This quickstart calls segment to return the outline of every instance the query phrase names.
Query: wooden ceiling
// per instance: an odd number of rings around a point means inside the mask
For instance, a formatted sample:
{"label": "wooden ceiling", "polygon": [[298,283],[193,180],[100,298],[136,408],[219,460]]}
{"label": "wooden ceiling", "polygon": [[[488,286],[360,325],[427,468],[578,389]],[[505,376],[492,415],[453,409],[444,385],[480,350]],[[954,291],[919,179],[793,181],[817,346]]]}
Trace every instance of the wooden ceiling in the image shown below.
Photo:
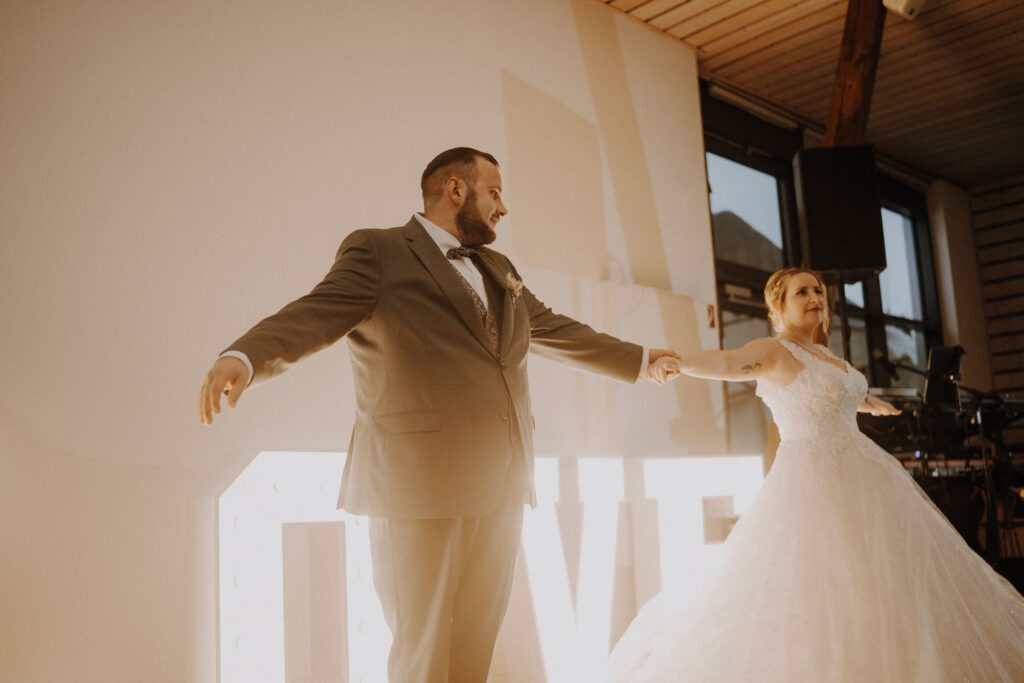
{"label": "wooden ceiling", "polygon": [[[975,188],[1024,174],[1024,2],[1020,0],[927,0],[917,19],[909,20],[888,11],[870,113],[867,137],[877,150],[928,177],[942,177],[967,188]],[[741,93],[746,93],[823,129],[829,109],[847,7],[846,0],[605,0],[607,5],[695,48],[703,77]]]}

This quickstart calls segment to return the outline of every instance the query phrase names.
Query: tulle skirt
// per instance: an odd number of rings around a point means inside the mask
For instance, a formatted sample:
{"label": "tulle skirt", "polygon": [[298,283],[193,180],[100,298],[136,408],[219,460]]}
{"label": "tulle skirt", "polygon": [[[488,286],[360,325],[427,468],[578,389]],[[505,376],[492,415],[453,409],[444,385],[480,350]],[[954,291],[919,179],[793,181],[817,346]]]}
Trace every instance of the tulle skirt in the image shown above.
{"label": "tulle skirt", "polygon": [[724,547],[721,568],[688,605],[663,592],[644,606],[611,655],[612,680],[623,682],[779,682],[822,681],[877,682],[1024,681],[1024,599],[973,552],[897,461],[858,432],[839,438],[784,441],[756,500],[735,526]]}

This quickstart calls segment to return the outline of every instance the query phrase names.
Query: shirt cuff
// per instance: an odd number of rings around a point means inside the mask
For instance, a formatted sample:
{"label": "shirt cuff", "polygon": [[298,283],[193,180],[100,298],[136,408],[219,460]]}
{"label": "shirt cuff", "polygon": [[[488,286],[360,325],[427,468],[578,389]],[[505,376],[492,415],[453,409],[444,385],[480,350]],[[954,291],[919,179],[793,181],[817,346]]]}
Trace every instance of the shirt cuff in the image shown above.
{"label": "shirt cuff", "polygon": [[646,347],[643,347],[642,359],[637,379],[638,382],[646,380],[649,361],[650,350]]}
{"label": "shirt cuff", "polygon": [[248,378],[247,386],[252,383],[254,375],[253,365],[247,355],[240,351],[234,350],[229,350],[222,353],[218,358],[231,357],[240,360],[246,367],[249,373]]}

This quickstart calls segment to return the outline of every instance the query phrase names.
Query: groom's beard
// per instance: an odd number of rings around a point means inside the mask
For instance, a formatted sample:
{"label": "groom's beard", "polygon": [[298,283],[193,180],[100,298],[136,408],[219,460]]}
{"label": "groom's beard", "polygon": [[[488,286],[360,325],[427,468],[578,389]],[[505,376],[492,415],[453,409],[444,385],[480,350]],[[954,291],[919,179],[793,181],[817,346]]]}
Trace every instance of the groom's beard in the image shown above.
{"label": "groom's beard", "polygon": [[480,246],[492,243],[496,238],[496,233],[482,216],[477,205],[477,194],[474,189],[468,188],[466,199],[456,216],[456,225],[461,245],[472,247]]}

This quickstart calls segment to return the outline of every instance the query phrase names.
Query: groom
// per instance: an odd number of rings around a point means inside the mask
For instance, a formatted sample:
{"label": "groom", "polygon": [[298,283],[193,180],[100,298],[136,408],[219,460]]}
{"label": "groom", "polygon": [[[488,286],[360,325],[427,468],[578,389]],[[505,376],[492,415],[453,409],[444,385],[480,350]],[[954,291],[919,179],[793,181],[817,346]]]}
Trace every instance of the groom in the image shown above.
{"label": "groom", "polygon": [[533,504],[533,420],[527,383],[527,351],[628,383],[647,377],[648,363],[670,352],[626,343],[552,311],[534,296],[506,257],[484,246],[494,241],[498,222],[506,214],[497,160],[490,154],[463,147],[445,150],[428,164],[420,179],[425,209],[400,228],[356,230],[342,242],[332,269],[312,291],[259,323],[227,348],[209,371],[199,397],[199,420],[210,425],[224,392],[233,407],[249,384],[270,379],[301,359],[347,336],[354,373],[357,407],[338,506],[353,514],[369,516],[374,582],[394,639],[387,664],[392,683],[485,682],[508,599],[521,529],[524,502]]}

